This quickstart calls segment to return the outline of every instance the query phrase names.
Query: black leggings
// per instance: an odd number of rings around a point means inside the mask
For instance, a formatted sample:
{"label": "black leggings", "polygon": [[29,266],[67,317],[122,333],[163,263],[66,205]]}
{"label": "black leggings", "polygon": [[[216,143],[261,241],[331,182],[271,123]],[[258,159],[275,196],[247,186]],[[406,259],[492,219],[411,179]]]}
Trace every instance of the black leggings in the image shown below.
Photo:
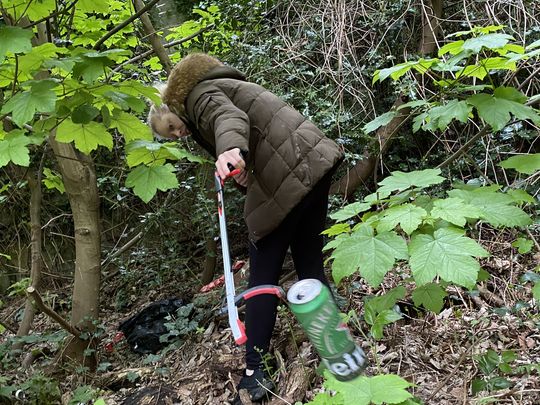
{"label": "black leggings", "polygon": [[[290,246],[295,268],[299,279],[314,278],[328,284],[324,274],[322,249],[324,241],[321,232],[324,230],[328,203],[328,195],[331,179],[331,172],[321,180],[287,216],[279,226],[271,233],[263,238],[255,244],[250,243],[250,262],[249,287],[265,284],[278,284],[288,246]],[[260,295],[247,300],[245,321],[248,340],[246,344],[246,365],[248,369],[255,369],[262,366],[262,357],[268,352],[271,338],[276,319],[277,297],[270,295]]]}

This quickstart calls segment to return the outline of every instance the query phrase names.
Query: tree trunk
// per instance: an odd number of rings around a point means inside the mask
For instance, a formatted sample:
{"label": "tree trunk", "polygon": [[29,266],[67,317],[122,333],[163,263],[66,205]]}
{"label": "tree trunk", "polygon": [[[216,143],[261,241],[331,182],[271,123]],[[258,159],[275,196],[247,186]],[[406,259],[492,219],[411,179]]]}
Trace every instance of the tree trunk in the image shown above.
{"label": "tree trunk", "polygon": [[[42,248],[42,233],[40,220],[42,203],[41,178],[41,172],[42,168],[40,164],[36,177],[32,175],[27,176],[28,183],[31,194],[30,205],[30,216],[31,238],[30,248],[31,254],[31,270],[30,272],[31,286],[37,290],[41,280],[41,274],[42,262],[41,258]],[[19,337],[28,335],[35,315],[35,308],[29,296],[26,300],[23,318],[19,326],[17,333]],[[23,343],[16,343],[13,349],[22,349]]]}
{"label": "tree trunk", "polygon": [[[98,321],[99,311],[100,261],[100,233],[99,198],[94,164],[90,157],[76,151],[72,144],[60,143],[55,140],[55,132],[50,134],[49,142],[56,156],[73,215],[76,256],[72,302],[71,324],[84,332],[92,332],[95,328],[94,321]],[[73,337],[62,354],[66,357],[93,370],[97,364],[95,355],[85,356],[83,351],[92,346],[92,341]]]}
{"label": "tree trunk", "polygon": [[[382,127],[377,130],[373,144],[366,148],[361,158],[352,169],[348,171],[346,175],[332,185],[330,190],[330,194],[337,194],[341,195],[346,199],[350,198],[354,191],[363,184],[371,177],[377,165],[377,159],[388,147],[393,137],[405,122],[409,116],[411,109],[407,107],[400,110],[398,114],[386,126]],[[405,103],[402,98],[398,98],[392,106],[392,110]]]}
{"label": "tree trunk", "polygon": [[[339,180],[332,185],[330,190],[330,194],[337,194],[341,195],[346,199],[350,198],[355,191],[371,177],[377,166],[377,159],[389,146],[393,137],[401,126],[405,123],[410,113],[410,108],[404,108],[385,126],[378,129],[372,142],[366,146],[362,155],[362,159]],[[437,48],[437,34],[440,34],[440,28],[439,21],[442,16],[443,8],[443,0],[422,0],[422,35],[419,46],[419,52],[423,55],[428,55],[434,52]],[[401,95],[394,103],[391,109],[395,109],[404,102]]]}

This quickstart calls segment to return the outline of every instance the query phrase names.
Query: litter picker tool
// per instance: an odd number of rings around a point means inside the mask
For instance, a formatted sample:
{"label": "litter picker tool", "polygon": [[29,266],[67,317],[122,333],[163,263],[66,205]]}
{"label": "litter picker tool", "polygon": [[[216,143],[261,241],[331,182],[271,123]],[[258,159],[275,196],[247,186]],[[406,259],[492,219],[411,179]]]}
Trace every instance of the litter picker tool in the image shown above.
{"label": "litter picker tool", "polygon": [[[216,171],[215,176],[215,186],[217,194],[218,209],[220,233],[224,270],[224,275],[226,295],[226,311],[222,309],[222,313],[227,311],[229,323],[235,342],[239,345],[245,344],[247,337],[245,331],[245,327],[238,315],[237,303],[260,294],[273,294],[281,298],[285,298],[284,290],[277,286],[269,285],[256,286],[235,297],[235,290],[233,272],[231,268],[231,264],[225,213],[223,188],[224,182]],[[242,169],[234,169],[228,174],[226,178],[234,176],[240,173]]]}

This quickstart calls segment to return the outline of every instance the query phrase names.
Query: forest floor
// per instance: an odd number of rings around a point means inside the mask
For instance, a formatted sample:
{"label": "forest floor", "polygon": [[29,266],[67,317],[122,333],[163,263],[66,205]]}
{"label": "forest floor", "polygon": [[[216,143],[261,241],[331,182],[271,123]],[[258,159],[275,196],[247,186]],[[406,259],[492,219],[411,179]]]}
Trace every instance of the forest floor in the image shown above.
{"label": "forest floor", "polygon": [[[409,302],[399,302],[403,318],[385,328],[384,337],[377,341],[366,337],[369,327],[363,322],[349,325],[355,337],[369,357],[370,364],[366,371],[367,375],[394,373],[414,384],[410,391],[426,404],[540,404],[540,323],[538,303],[532,300],[531,288],[538,275],[535,270],[540,258],[536,255],[518,255],[508,242],[495,239],[482,244],[492,252],[492,257],[482,260],[482,267],[491,274],[489,281],[480,284],[480,291],[474,294],[459,288],[453,289],[441,314],[420,312]],[[116,311],[108,298],[114,296],[112,284],[102,293],[105,334],[98,351],[101,371],[95,374],[86,373],[72,374],[62,378],[60,385],[66,405],[75,387],[85,384],[101,389],[100,395],[108,405],[163,404],[226,404],[232,402],[243,365],[243,348],[235,345],[225,320],[207,317],[187,339],[164,349],[156,355],[139,355],[132,352],[124,340],[105,351],[106,343],[112,339],[120,322],[157,300],[174,296],[178,293],[178,284],[170,283],[165,287],[140,295],[134,286],[128,311]],[[274,334],[272,356],[269,360],[278,388],[270,404],[291,404],[310,401],[321,389],[322,378],[316,372],[319,360],[311,345],[289,311],[281,306]],[[344,312],[355,310],[362,315],[363,297],[375,293],[359,276],[348,279],[338,290],[340,305]],[[197,302],[205,302],[213,310],[219,307],[221,287],[211,292],[198,295]],[[398,269],[386,277],[383,291],[392,288],[408,274],[406,269]],[[58,328],[40,313],[35,320],[36,333]],[[46,368],[54,363],[54,354],[36,360],[27,373]],[[24,303],[22,297],[8,302],[0,315],[1,319]],[[482,381],[486,389],[473,393],[473,380]],[[24,372],[14,366],[9,372],[21,379]],[[292,279],[284,283],[285,290],[293,283]]]}

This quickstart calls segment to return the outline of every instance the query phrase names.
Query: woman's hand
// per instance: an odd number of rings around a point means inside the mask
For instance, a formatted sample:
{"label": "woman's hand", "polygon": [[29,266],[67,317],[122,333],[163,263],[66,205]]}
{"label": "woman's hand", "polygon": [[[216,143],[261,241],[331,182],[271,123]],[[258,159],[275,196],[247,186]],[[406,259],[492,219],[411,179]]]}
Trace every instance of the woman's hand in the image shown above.
{"label": "woman's hand", "polygon": [[236,169],[241,169],[241,172],[233,177],[237,183],[245,187],[247,184],[247,172],[244,170],[245,166],[245,162],[240,152],[240,148],[233,148],[233,149],[226,151],[219,155],[215,164],[218,174],[221,179],[225,179],[231,171],[229,165]]}

